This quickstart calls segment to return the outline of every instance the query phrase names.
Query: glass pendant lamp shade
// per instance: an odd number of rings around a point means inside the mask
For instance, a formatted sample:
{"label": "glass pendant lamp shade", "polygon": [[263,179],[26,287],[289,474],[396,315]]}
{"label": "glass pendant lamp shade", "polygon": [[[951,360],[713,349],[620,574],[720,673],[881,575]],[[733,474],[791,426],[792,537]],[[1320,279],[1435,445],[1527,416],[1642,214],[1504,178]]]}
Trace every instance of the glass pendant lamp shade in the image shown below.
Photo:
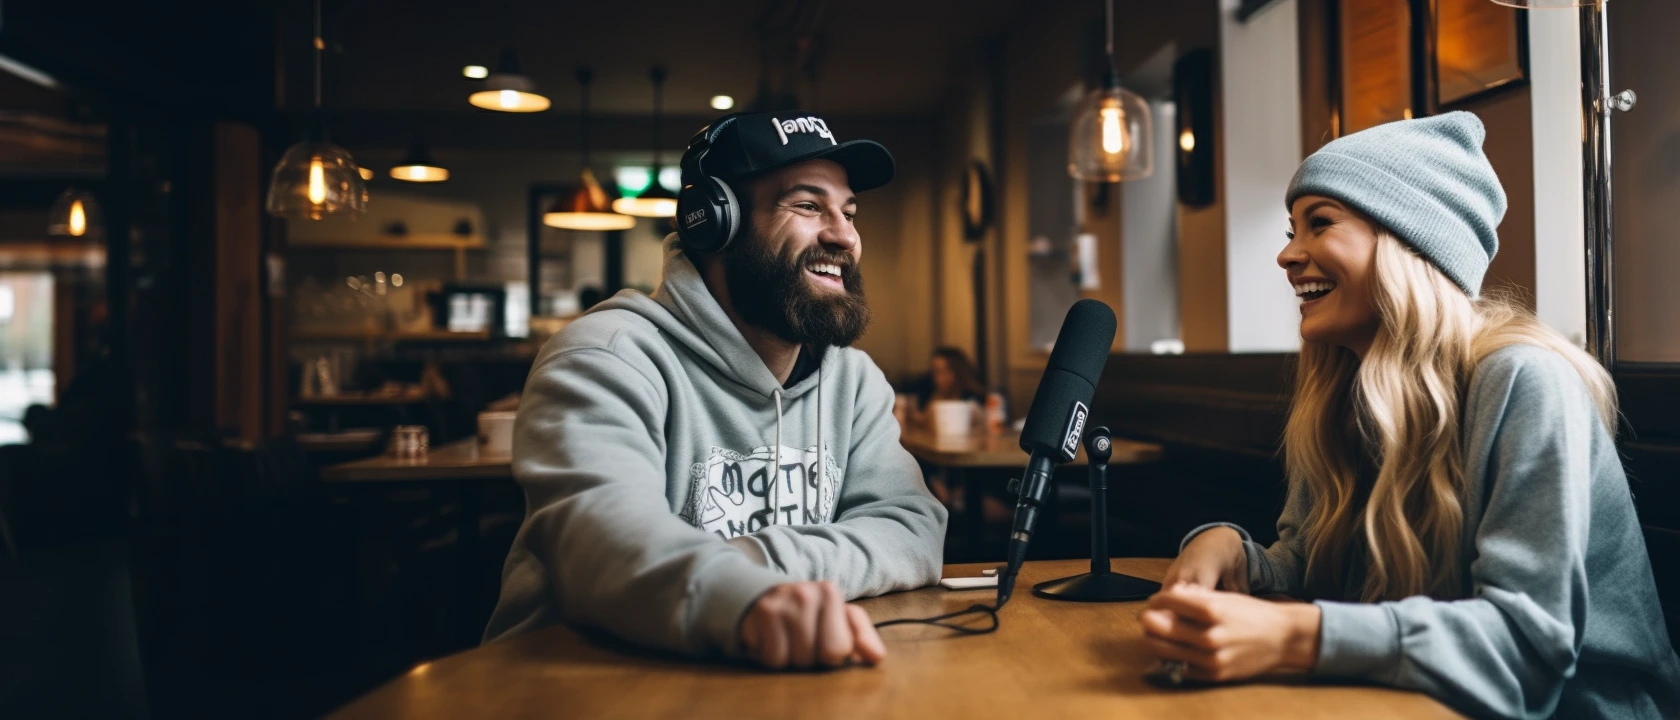
{"label": "glass pendant lamp shade", "polygon": [[1087,181],[1112,182],[1142,179],[1152,174],[1152,135],[1151,116],[1147,103],[1138,95],[1120,87],[1116,79],[1109,78],[1101,86],[1087,93],[1076,109],[1070,130],[1069,171],[1073,177]]}
{"label": "glass pendant lamp shade", "polygon": [[91,193],[77,186],[71,186],[60,195],[51,209],[47,231],[49,236],[57,237],[88,238],[97,238],[102,236],[103,230],[102,212],[97,201]]}
{"label": "glass pendant lamp shade", "polygon": [[626,230],[635,226],[636,217],[615,212],[609,195],[596,179],[592,170],[586,167],[580,174],[579,187],[544,214],[543,223],[548,226],[563,229],[585,231],[601,231]]}
{"label": "glass pendant lamp shade", "polygon": [[314,78],[313,125],[308,139],[289,147],[272,171],[264,208],[270,215],[295,219],[319,220],[328,214],[347,213],[353,219],[366,211],[367,195],[363,171],[346,150],[328,141],[321,117],[322,93],[322,50],[325,46],[322,34],[321,0],[314,0]]}
{"label": "glass pendant lamp shade", "polygon": [[513,48],[505,48],[495,72],[484,81],[484,89],[469,95],[469,104],[485,110],[520,113],[540,112],[548,109],[551,103],[548,98],[536,92],[535,84],[521,71]]}
{"label": "glass pendant lamp shade", "polygon": [[1114,1],[1106,0],[1105,19],[1107,69],[1099,86],[1086,93],[1075,110],[1069,130],[1069,172],[1076,179],[1095,182],[1116,182],[1142,179],[1151,175],[1153,142],[1151,115],[1148,105],[1140,96],[1122,88],[1115,66],[1114,41]]}
{"label": "glass pendant lamp shade", "polygon": [[448,170],[440,165],[432,158],[422,142],[417,140],[410,148],[404,159],[390,170],[390,175],[395,179],[416,183],[439,182],[447,180],[450,175]]}
{"label": "glass pendant lamp shade", "polygon": [[287,150],[272,172],[266,204],[267,212],[277,216],[318,220],[326,215],[344,212],[359,215],[366,210],[366,191],[360,170],[346,150],[322,139],[297,143]]}

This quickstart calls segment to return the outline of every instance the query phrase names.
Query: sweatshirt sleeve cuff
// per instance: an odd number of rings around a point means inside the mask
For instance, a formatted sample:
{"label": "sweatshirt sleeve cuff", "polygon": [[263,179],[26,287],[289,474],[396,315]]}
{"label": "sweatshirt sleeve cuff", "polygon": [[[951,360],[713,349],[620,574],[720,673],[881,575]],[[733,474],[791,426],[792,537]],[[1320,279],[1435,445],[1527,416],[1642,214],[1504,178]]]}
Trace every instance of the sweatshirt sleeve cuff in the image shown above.
{"label": "sweatshirt sleeve cuff", "polygon": [[774,586],[792,580],[781,573],[758,565],[744,555],[732,554],[716,562],[716,566],[695,574],[689,588],[693,614],[692,625],[702,646],[699,650],[717,652],[730,657],[741,657],[744,651],[739,640],[739,626],[746,612],[759,597]]}
{"label": "sweatshirt sleeve cuff", "polygon": [[1398,664],[1401,648],[1397,621],[1387,604],[1346,603],[1319,601],[1315,603],[1321,609],[1320,646],[1314,674],[1329,677],[1360,678],[1382,682],[1387,680],[1391,669]]}
{"label": "sweatshirt sleeve cuff", "polygon": [[1179,552],[1182,553],[1185,547],[1196,537],[1202,533],[1215,528],[1226,527],[1233,529],[1239,534],[1246,545],[1252,543],[1252,536],[1240,526],[1233,523],[1215,522],[1199,526],[1188,532],[1181,542]]}

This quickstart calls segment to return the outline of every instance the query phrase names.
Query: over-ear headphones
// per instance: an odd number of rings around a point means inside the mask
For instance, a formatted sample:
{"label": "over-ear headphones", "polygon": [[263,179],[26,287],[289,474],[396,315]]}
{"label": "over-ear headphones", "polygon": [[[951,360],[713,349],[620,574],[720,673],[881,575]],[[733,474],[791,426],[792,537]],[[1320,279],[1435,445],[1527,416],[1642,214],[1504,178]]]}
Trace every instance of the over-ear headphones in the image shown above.
{"label": "over-ear headphones", "polygon": [[728,247],[742,226],[741,207],[732,188],[724,181],[705,172],[705,157],[721,131],[734,123],[739,114],[733,114],[720,119],[704,129],[693,138],[680,163],[683,185],[678,195],[676,223],[679,239],[684,249],[702,253],[717,253]]}

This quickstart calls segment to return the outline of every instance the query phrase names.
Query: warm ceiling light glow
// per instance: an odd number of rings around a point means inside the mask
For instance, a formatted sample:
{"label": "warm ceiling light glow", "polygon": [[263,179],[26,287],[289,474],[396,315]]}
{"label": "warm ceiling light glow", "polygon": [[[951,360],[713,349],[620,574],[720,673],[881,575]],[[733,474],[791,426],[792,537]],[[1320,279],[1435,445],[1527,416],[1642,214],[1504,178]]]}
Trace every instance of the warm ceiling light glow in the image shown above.
{"label": "warm ceiling light glow", "polygon": [[1181,133],[1179,137],[1179,146],[1185,152],[1190,152],[1194,150],[1195,146],[1195,138],[1193,133],[1190,128],[1185,128]]}
{"label": "warm ceiling light glow", "polygon": [[543,221],[545,225],[563,229],[585,231],[603,231],[626,230],[634,227],[636,221],[635,217],[614,212],[601,213],[593,212],[568,212],[563,211],[545,213]]}
{"label": "warm ceiling light glow", "polygon": [[643,217],[667,218],[675,216],[677,207],[677,199],[649,196],[623,197],[613,201],[612,207],[615,212],[627,215]]}
{"label": "warm ceiling light glow", "polygon": [[358,172],[364,181],[371,181],[374,177],[374,172],[368,168],[362,167],[358,167]]}
{"label": "warm ceiling light glow", "polygon": [[1110,154],[1118,154],[1123,152],[1126,144],[1121,121],[1123,116],[1117,101],[1114,106],[1101,108],[1101,142],[1103,152]]}
{"label": "warm ceiling light glow", "polygon": [[73,186],[61,193],[50,211],[47,232],[49,236],[64,237],[97,237],[101,229],[102,216],[98,202],[93,195],[77,187]]}
{"label": "warm ceiling light glow", "polygon": [[70,235],[76,237],[82,237],[86,232],[87,227],[86,214],[81,199],[76,199],[72,204],[70,209],[68,226]]}
{"label": "warm ceiling light glow", "polygon": [[325,201],[326,192],[323,161],[319,156],[312,158],[309,171],[307,197],[312,204],[319,205]]}
{"label": "warm ceiling light glow", "polygon": [[521,91],[504,89],[505,90],[487,90],[476,92],[469,96],[469,104],[482,109],[506,112],[539,112],[550,108],[550,101],[544,96]]}
{"label": "warm ceiling light glow", "polygon": [[734,106],[734,100],[731,96],[725,95],[717,95],[712,97],[710,103],[712,108],[716,110],[725,111],[732,109]]}
{"label": "warm ceiling light glow", "polygon": [[536,85],[520,70],[517,58],[511,47],[503,50],[495,72],[487,76],[482,90],[472,93],[469,97],[469,104],[482,109],[504,112],[540,112],[550,108],[549,98],[536,93]]}
{"label": "warm ceiling light glow", "polygon": [[488,77],[489,72],[487,67],[479,65],[468,65],[463,68],[463,76],[472,79],[483,79]]}
{"label": "warm ceiling light glow", "polygon": [[396,179],[411,182],[439,182],[447,180],[450,175],[448,170],[444,168],[430,165],[405,165],[391,168],[391,176]]}

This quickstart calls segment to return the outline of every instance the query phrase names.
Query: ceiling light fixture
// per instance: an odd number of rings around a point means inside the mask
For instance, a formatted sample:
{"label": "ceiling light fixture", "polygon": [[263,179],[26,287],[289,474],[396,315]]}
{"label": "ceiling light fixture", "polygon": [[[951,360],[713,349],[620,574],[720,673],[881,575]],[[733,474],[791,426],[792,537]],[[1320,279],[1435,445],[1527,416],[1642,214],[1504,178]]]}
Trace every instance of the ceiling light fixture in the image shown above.
{"label": "ceiling light fixture", "polygon": [[[646,190],[634,197],[625,197],[615,200],[611,205],[616,212],[639,217],[668,218],[675,216],[677,207],[677,195],[655,181],[649,184]],[[649,71],[654,90],[653,115],[654,144],[653,163],[649,179],[656,179],[662,171],[661,148],[662,89],[668,71],[662,66],[656,66]]]}
{"label": "ceiling light fixture", "polygon": [[575,73],[580,87],[580,133],[582,168],[577,189],[544,214],[543,224],[562,229],[589,231],[625,230],[634,226],[637,218],[612,211],[611,197],[595,178],[589,158],[589,129],[588,92],[592,77],[591,68],[581,65]]}
{"label": "ceiling light fixture", "polygon": [[322,55],[325,45],[322,35],[321,1],[314,2],[314,102],[309,139],[294,145],[286,151],[272,172],[265,207],[270,215],[318,220],[329,214],[347,213],[354,217],[365,212],[367,196],[361,170],[347,151],[329,142],[321,115]]}
{"label": "ceiling light fixture", "polygon": [[401,162],[390,169],[390,175],[395,179],[418,183],[441,182],[447,180],[450,175],[449,171],[433,159],[420,139],[416,139]]}
{"label": "ceiling light fixture", "polygon": [[484,79],[488,77],[489,72],[487,67],[480,65],[468,65],[463,68],[463,76],[470,79]]}
{"label": "ceiling light fixture", "polygon": [[721,111],[726,111],[734,108],[734,99],[728,95],[715,95],[710,99],[710,104],[713,109]]}
{"label": "ceiling light fixture", "polygon": [[103,227],[100,206],[92,193],[76,185],[71,185],[56,199],[49,216],[48,235],[58,237],[101,237]]}
{"label": "ceiling light fixture", "polygon": [[1069,172],[1073,177],[1087,181],[1114,182],[1147,178],[1152,172],[1152,124],[1148,104],[1139,96],[1121,87],[1115,64],[1113,41],[1113,0],[1106,0],[1106,69],[1100,85],[1087,93],[1074,113],[1069,136]]}
{"label": "ceiling light fixture", "polygon": [[536,92],[535,84],[521,72],[515,51],[511,46],[503,49],[495,72],[486,78],[484,89],[473,93],[469,97],[469,103],[473,106],[492,111],[521,113],[540,112],[548,109],[551,103],[548,98]]}

